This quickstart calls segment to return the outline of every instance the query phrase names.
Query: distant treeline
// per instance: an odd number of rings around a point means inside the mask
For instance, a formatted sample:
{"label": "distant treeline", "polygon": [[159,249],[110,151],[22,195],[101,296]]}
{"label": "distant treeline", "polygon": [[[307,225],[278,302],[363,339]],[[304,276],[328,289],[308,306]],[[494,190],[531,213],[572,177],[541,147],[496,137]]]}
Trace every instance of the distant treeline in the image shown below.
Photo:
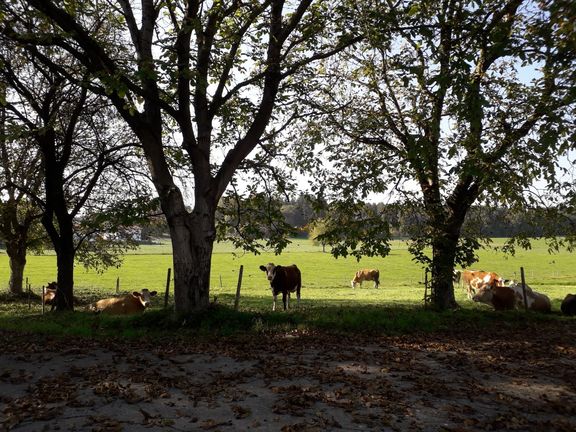
{"label": "distant treeline", "polygon": [[[552,234],[560,236],[566,235],[573,229],[574,215],[563,220],[555,216],[553,224],[548,217],[545,209],[533,209],[513,210],[501,207],[480,206],[471,209],[464,225],[464,231],[488,237],[510,237],[518,235],[527,235],[537,237]],[[373,203],[365,206],[376,211],[389,222],[392,238],[409,238],[411,233],[423,226],[424,212],[416,208],[395,204]],[[300,196],[297,200],[285,202],[281,208],[288,224],[298,229],[304,238],[309,234],[307,228],[312,220],[317,216],[309,200],[304,196]]]}
{"label": "distant treeline", "polygon": [[[571,231],[567,218],[565,223],[558,222],[556,218],[553,225],[542,210],[530,210],[516,211],[500,207],[484,207],[474,207],[469,213],[464,228],[468,232],[488,237],[510,237],[521,234],[525,234],[536,237],[549,234],[552,228],[554,234],[559,236],[566,235]],[[404,238],[411,237],[410,233],[419,230],[423,227],[424,213],[416,208],[394,204],[376,203],[372,204],[366,204],[366,208],[377,212],[389,222],[392,238]],[[287,223],[295,228],[298,237],[308,238],[310,223],[319,216],[309,199],[304,195],[300,195],[297,199],[281,202],[281,209]],[[142,227],[142,241],[169,235],[167,226],[163,217],[156,217],[153,223]]]}

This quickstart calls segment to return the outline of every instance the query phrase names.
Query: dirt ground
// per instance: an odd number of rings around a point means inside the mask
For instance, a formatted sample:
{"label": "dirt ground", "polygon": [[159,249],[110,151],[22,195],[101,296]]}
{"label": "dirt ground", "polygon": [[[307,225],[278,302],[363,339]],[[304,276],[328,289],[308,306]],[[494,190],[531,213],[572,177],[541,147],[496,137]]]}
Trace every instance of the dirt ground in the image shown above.
{"label": "dirt ground", "polygon": [[471,330],[397,337],[349,336],[295,332],[282,335],[246,336],[214,340],[173,338],[125,342],[85,338],[63,339],[0,331],[0,430],[29,431],[328,431],[576,431],[576,320],[532,325],[525,329]]}

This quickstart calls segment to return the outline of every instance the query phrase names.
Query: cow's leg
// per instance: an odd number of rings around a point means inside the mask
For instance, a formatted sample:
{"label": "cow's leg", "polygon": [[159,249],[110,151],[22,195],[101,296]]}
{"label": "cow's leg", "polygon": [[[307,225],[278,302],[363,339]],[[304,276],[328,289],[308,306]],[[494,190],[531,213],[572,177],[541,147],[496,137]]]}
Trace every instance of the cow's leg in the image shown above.
{"label": "cow's leg", "polygon": [[289,298],[286,291],[285,290],[282,294],[283,303],[284,309],[285,311],[287,308],[287,298]]}
{"label": "cow's leg", "polygon": [[272,311],[275,311],[276,310],[276,306],[277,294],[273,294],[273,306]]}
{"label": "cow's leg", "polygon": [[351,281],[351,286],[354,290],[355,289],[355,285],[354,281]]}
{"label": "cow's leg", "polygon": [[379,285],[379,281],[376,279],[374,282],[374,288],[377,289],[378,289]]}

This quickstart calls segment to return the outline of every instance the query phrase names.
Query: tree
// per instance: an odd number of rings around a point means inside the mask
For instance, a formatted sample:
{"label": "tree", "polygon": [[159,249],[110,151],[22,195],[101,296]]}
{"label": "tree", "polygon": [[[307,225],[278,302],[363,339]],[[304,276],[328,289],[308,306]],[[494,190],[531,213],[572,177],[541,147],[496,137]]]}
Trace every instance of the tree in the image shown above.
{"label": "tree", "polygon": [[[143,191],[134,169],[129,166],[131,160],[138,161],[137,157],[131,153],[135,146],[132,135],[121,131],[115,123],[116,113],[103,98],[90,93],[62,75],[59,71],[45,70],[37,58],[43,56],[59,64],[74,67],[72,58],[44,50],[36,52],[34,56],[13,46],[9,56],[0,56],[3,65],[2,74],[8,89],[5,106],[19,126],[26,143],[35,142],[33,154],[40,155],[41,167],[32,178],[44,184],[42,188],[17,185],[41,210],[41,221],[56,252],[58,292],[56,299],[56,310],[73,310],[73,279],[75,258],[79,252],[84,262],[98,268],[114,262],[112,251],[118,252],[132,243],[129,238],[122,241],[97,241],[93,238],[107,225],[111,230],[110,221],[121,222],[131,218],[148,203],[145,187]],[[5,166],[16,167],[18,162],[7,157]]]}
{"label": "tree", "polygon": [[40,251],[45,235],[39,228],[39,219],[41,215],[41,211],[27,195],[23,190],[30,190],[37,193],[42,185],[42,177],[38,175],[40,168],[40,159],[38,151],[33,147],[29,141],[18,139],[19,131],[7,114],[5,106],[6,96],[6,85],[0,78],[0,237],[4,240],[10,265],[9,292],[16,295],[23,295],[23,278],[26,261],[27,251],[31,248]]}
{"label": "tree", "polygon": [[[293,1],[273,0],[243,2],[235,0],[208,2],[171,0],[162,2],[143,0],[140,7],[127,0],[69,2],[61,6],[54,1],[28,0],[8,3],[2,7],[2,33],[29,46],[50,45],[66,51],[79,60],[90,74],[90,89],[109,98],[141,143],[172,239],[176,311],[182,313],[205,309],[209,303],[209,280],[213,243],[216,237],[215,217],[218,204],[237,172],[261,142],[278,134],[292,118],[287,109],[274,112],[275,108],[288,107],[298,84],[291,77],[305,65],[334,54],[355,41],[345,29],[338,27],[340,1],[308,0]],[[188,210],[183,194],[175,179],[173,167],[181,168],[193,182],[192,210]],[[39,12],[46,16],[53,25],[38,35],[25,18]],[[172,129],[178,133],[179,148],[169,146],[166,136]],[[105,32],[101,31],[104,22],[116,25]],[[56,68],[60,65],[47,63],[47,67]]]}
{"label": "tree", "polygon": [[[418,260],[430,269],[434,303],[440,310],[456,306],[451,275],[455,264],[468,265],[474,261],[474,252],[480,245],[480,232],[463,232],[462,227],[473,204],[482,203],[487,206],[508,206],[518,211],[553,204],[553,192],[544,197],[535,193],[534,182],[545,183],[548,192],[574,190],[574,182],[562,183],[562,157],[575,148],[576,42],[573,24],[576,14],[571,2],[563,0],[536,2],[519,0],[497,1],[425,1],[418,2],[358,2],[351,26],[360,27],[367,39],[335,60],[327,61],[314,73],[316,89],[305,97],[318,115],[305,124],[309,144],[300,153],[309,153],[312,146],[321,144],[331,164],[320,183],[327,196],[332,190],[336,208],[328,214],[340,219],[355,212],[355,204],[366,199],[370,193],[389,193],[411,214],[423,216],[424,229],[412,232],[410,249]],[[354,233],[336,230],[325,237],[341,246],[354,245],[349,239],[366,240],[364,229]],[[335,248],[336,253],[347,254],[351,247]],[[378,250],[367,248],[366,253],[373,254]]]}

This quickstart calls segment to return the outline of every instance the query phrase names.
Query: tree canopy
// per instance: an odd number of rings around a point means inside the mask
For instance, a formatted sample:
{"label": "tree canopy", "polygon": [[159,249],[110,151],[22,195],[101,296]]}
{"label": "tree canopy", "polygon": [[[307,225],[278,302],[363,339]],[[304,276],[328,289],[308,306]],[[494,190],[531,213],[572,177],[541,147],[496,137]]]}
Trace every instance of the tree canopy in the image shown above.
{"label": "tree canopy", "polygon": [[[335,255],[386,255],[391,229],[384,214],[363,204],[371,194],[386,194],[425,224],[411,234],[411,249],[417,259],[431,269],[434,302],[440,309],[455,306],[451,277],[455,263],[470,264],[483,235],[465,222],[472,206],[545,209],[548,216],[571,218],[567,205],[574,204],[574,181],[561,157],[573,157],[575,138],[576,67],[575,12],[570,1],[490,0],[390,1],[304,0],[224,1],[89,0],[62,2],[50,0],[7,0],[0,5],[0,35],[20,48],[49,75],[59,76],[87,102],[92,96],[111,104],[138,141],[172,238],[177,312],[185,313],[207,308],[213,241],[230,238],[240,247],[256,253],[262,243],[281,252],[291,228],[282,221],[281,204],[295,185],[284,170],[296,168],[317,181],[312,193],[325,231],[318,239],[332,244]],[[77,98],[70,96],[62,108],[71,107]],[[88,142],[82,152],[90,152],[95,144]],[[533,187],[541,183],[542,194]]]}
{"label": "tree canopy", "polygon": [[[367,253],[379,253],[378,244],[386,242],[386,226],[375,234],[363,222],[356,231],[348,229],[354,224],[342,220],[372,220],[366,213],[355,210],[372,193],[385,193],[424,216],[425,228],[411,234],[411,250],[417,259],[431,269],[436,304],[441,308],[454,306],[451,273],[455,263],[469,265],[479,244],[479,231],[461,229],[471,207],[478,202],[490,207],[533,208],[538,207],[555,208],[557,216],[566,217],[565,207],[555,205],[566,200],[562,194],[574,192],[574,179],[565,176],[567,167],[562,162],[573,156],[575,142],[576,74],[576,41],[573,28],[574,10],[567,1],[535,2],[518,0],[498,1],[446,1],[411,2],[357,2],[353,22],[364,36],[363,42],[327,61],[308,78],[311,82],[305,102],[310,108],[310,115],[300,131],[307,137],[299,154],[309,154],[312,148],[321,149],[324,159],[308,158],[308,169],[324,172],[317,189],[333,199],[333,211],[327,213],[337,221],[325,237],[337,245],[336,253],[346,253],[361,244],[377,241]],[[543,184],[541,192],[535,189],[534,184]]]}

